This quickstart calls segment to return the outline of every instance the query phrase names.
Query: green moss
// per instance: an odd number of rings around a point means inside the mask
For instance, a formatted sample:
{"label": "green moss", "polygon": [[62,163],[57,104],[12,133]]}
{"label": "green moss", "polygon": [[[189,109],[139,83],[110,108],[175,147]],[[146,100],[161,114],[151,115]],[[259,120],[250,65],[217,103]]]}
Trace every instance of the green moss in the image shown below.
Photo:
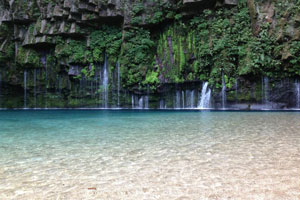
{"label": "green moss", "polygon": [[152,84],[150,85],[155,85],[159,84],[158,73],[159,72],[149,71],[146,76],[145,81],[142,82],[146,85]]}
{"label": "green moss", "polygon": [[90,36],[90,49],[92,53],[92,62],[103,62],[103,56],[105,52],[111,64],[113,64],[113,65],[117,62],[119,55],[121,47],[122,39],[122,34],[121,29],[117,27],[112,27],[104,26],[99,29],[100,30],[94,31],[92,32]]}
{"label": "green moss", "polygon": [[137,87],[135,86],[141,87],[141,84],[145,78],[148,70],[152,71],[154,66],[153,64],[154,58],[153,52],[154,44],[150,37],[150,32],[141,28],[134,28],[136,29],[131,29],[126,32],[124,36],[124,41],[121,53],[120,63],[122,67],[122,72],[123,76],[122,80],[125,81],[123,84],[128,87]]}
{"label": "green moss", "polygon": [[40,59],[39,54],[34,50],[30,49],[26,49],[22,47],[21,46],[18,50],[16,62],[21,66],[38,67],[39,67]]}

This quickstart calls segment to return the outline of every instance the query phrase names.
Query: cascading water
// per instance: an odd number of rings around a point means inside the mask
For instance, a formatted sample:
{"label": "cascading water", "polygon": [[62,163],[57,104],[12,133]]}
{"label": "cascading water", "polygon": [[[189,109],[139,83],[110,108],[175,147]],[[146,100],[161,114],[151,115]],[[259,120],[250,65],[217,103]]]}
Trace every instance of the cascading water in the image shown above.
{"label": "cascading water", "polygon": [[221,94],[222,98],[222,108],[225,109],[226,107],[226,98],[227,100],[226,93],[226,87],[224,74],[224,70],[222,70],[222,90]]}
{"label": "cascading water", "polygon": [[185,94],[183,89],[182,92],[182,108],[185,108]]}
{"label": "cascading water", "polygon": [[140,97],[138,102],[139,102],[138,108],[141,109],[142,109],[144,104],[144,99],[142,95],[141,97]]}
{"label": "cascading water", "polygon": [[300,108],[300,83],[297,79],[295,82],[295,89],[296,103],[296,107],[299,108]]}
{"label": "cascading water", "polygon": [[238,101],[238,80],[236,80],[235,85],[235,100],[237,104]]}
{"label": "cascading water", "polygon": [[37,85],[37,93],[40,93],[41,89],[40,79],[42,79],[41,76],[41,70],[39,69],[37,69],[37,76],[36,74],[37,80],[36,79]]}
{"label": "cascading water", "polygon": [[103,68],[103,78],[102,83],[104,91],[103,98],[104,104],[104,108],[108,108],[108,68],[107,57],[105,54],[105,58]]}
{"label": "cascading water", "polygon": [[25,69],[24,74],[24,108],[27,108],[27,72]]}
{"label": "cascading water", "polygon": [[[99,70],[99,73],[98,78],[99,76],[98,87],[99,89],[97,90],[101,91],[100,93],[99,91],[99,102],[101,102],[101,98],[102,94],[102,81],[101,83],[102,78],[102,74],[103,75],[101,70]],[[99,106],[101,107],[100,103]]]}
{"label": "cascading water", "polygon": [[165,107],[165,102],[162,98],[160,101],[160,109],[164,109]]}
{"label": "cascading water", "polygon": [[117,62],[117,66],[118,80],[117,89],[118,95],[117,93],[118,97],[117,106],[120,107],[120,83],[121,79],[120,66],[119,62]]}
{"label": "cascading water", "polygon": [[198,106],[198,108],[203,109],[211,108],[210,107],[211,91],[211,90],[212,89],[208,88],[208,82],[205,82],[202,87],[201,96]]}
{"label": "cascading water", "polygon": [[81,97],[83,92],[83,91],[82,87],[83,89],[83,77],[81,77],[81,79],[79,81],[79,88],[78,92]]}
{"label": "cascading water", "polygon": [[177,90],[176,93],[176,99],[175,104],[175,108],[180,108],[180,91]]}
{"label": "cascading water", "polygon": [[[14,57],[15,61],[16,62],[18,54],[18,43],[16,39],[15,44],[15,59]],[[18,26],[14,25],[14,29],[18,28],[16,27]]]}
{"label": "cascading water", "polygon": [[34,70],[34,81],[33,79],[34,83],[34,106],[36,109],[36,93],[37,95],[36,86],[36,80],[37,72],[35,68]]}
{"label": "cascading water", "polygon": [[61,82],[61,76],[59,76],[58,79],[58,83],[59,95],[61,95],[62,87],[62,82],[61,84],[62,80]]}
{"label": "cascading water", "polygon": [[185,96],[186,100],[185,98],[186,103],[185,107],[186,105],[186,108],[191,108],[191,100],[190,99],[191,95],[191,91],[190,90],[186,90],[185,92]]}
{"label": "cascading water", "polygon": [[184,106],[187,108],[194,108],[194,90],[186,90],[185,93],[186,102],[185,100],[186,104],[185,102],[186,105]]}
{"label": "cascading water", "polygon": [[269,103],[269,81],[268,77],[263,77],[262,80],[262,103],[266,105],[270,104]]}
{"label": "cascading water", "polygon": [[45,90],[44,94],[46,98],[45,99],[45,106],[47,109],[47,91],[48,79],[47,70],[48,72],[47,68],[46,55],[47,54],[43,53],[41,58],[41,62],[44,68],[45,74]]}
{"label": "cascading water", "polygon": [[93,85],[93,81],[90,81],[90,90],[91,96],[93,96],[94,98]]}
{"label": "cascading water", "polygon": [[190,107],[193,108],[194,108],[194,90],[192,90],[190,94]]}
{"label": "cascading water", "polygon": [[132,108],[134,108],[135,107],[134,96],[135,95],[131,95],[131,100]]}
{"label": "cascading water", "polygon": [[144,98],[145,103],[144,106],[145,109],[149,109],[149,97],[147,94]]}
{"label": "cascading water", "polygon": [[45,81],[47,84],[47,67],[46,54],[43,54],[41,57],[41,62],[44,68],[45,72]]}
{"label": "cascading water", "polygon": [[149,90],[150,92],[149,85],[147,85],[147,94],[148,95],[144,96],[144,107],[145,109],[149,109],[149,92],[150,94]]}

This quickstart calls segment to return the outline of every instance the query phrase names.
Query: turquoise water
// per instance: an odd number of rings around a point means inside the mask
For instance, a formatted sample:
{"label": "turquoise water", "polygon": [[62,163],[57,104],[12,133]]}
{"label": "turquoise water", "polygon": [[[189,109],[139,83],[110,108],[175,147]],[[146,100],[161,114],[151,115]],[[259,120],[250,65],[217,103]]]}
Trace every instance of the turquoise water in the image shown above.
{"label": "turquoise water", "polygon": [[93,110],[51,110],[37,111],[26,110],[22,111],[0,111],[0,199],[187,199],[299,199],[300,195],[300,112],[199,112],[177,111],[125,111]]}

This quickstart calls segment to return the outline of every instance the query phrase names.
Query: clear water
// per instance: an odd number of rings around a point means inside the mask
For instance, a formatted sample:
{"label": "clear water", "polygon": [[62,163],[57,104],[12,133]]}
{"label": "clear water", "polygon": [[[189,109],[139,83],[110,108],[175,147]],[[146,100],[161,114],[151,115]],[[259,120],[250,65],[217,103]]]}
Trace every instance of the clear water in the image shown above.
{"label": "clear water", "polygon": [[258,199],[295,200],[300,198],[300,113],[294,112],[226,112],[126,111],[72,110],[36,111],[23,110],[25,111],[0,111],[0,199],[158,199]]}

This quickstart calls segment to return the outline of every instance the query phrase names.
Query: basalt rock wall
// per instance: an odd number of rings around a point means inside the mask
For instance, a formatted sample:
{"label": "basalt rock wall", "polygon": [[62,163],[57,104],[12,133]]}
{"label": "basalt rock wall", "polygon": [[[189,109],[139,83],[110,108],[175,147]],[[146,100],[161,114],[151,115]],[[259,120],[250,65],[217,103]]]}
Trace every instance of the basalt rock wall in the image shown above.
{"label": "basalt rock wall", "polygon": [[[300,68],[300,3],[295,0],[277,1],[239,0],[138,0],[50,0],[46,1],[32,0],[0,0],[0,107],[6,108],[37,107],[136,107],[167,108],[197,108],[201,98],[201,92],[206,82],[211,91],[210,107],[217,108],[231,107],[244,109],[255,108],[299,108],[300,94],[299,88]],[[180,103],[177,101],[180,93]]]}

